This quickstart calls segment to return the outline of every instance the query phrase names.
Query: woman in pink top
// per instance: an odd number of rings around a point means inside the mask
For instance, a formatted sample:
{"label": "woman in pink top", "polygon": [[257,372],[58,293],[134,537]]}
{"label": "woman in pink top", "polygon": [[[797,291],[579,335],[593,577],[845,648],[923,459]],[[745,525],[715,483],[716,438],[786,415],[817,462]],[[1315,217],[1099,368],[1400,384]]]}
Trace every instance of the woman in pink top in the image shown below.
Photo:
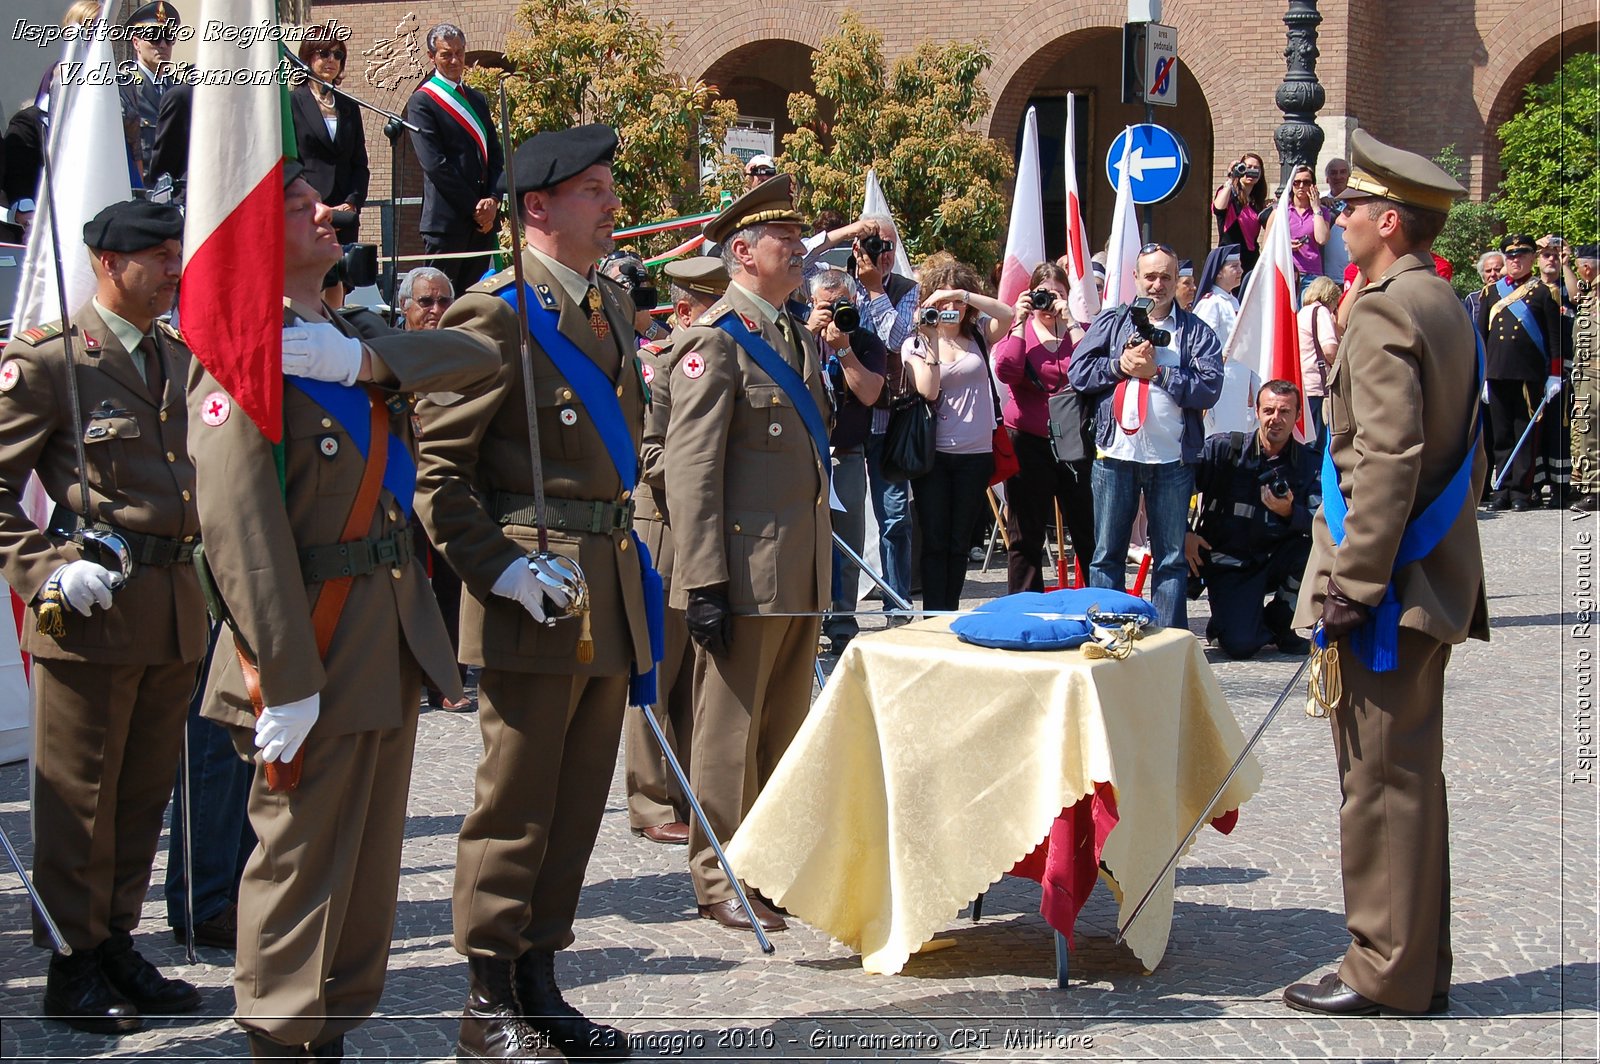
{"label": "woman in pink top", "polygon": [[1315,447],[1320,450],[1325,432],[1322,410],[1328,375],[1336,358],[1339,332],[1335,311],[1341,294],[1340,285],[1328,277],[1317,277],[1308,285],[1304,294],[1304,304],[1297,316],[1302,380],[1310,408],[1317,439]]}
{"label": "woman in pink top", "polygon": [[1030,290],[1050,292],[1056,298],[1048,307],[1040,307],[1024,292],[1016,306],[1017,321],[1007,336],[994,345],[995,374],[1010,390],[1002,415],[1019,463],[1019,471],[1006,481],[1008,561],[1008,593],[1044,590],[1043,549],[1046,533],[1058,503],[1076,558],[1094,557],[1094,513],[1090,477],[1094,456],[1075,463],[1057,462],[1050,441],[1048,395],[1068,387],[1067,372],[1073,346],[1084,334],[1068,309],[1069,278],[1059,265],[1049,261],[1039,264],[1032,273]]}

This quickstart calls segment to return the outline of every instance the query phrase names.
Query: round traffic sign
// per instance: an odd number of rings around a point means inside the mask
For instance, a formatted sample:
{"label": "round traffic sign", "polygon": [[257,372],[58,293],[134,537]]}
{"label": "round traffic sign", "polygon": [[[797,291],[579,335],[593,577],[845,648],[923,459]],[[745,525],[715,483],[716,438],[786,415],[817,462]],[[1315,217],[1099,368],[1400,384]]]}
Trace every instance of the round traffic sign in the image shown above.
{"label": "round traffic sign", "polygon": [[1105,164],[1107,177],[1114,189],[1118,184],[1125,143],[1127,147],[1132,200],[1141,205],[1160,203],[1175,196],[1184,186],[1190,170],[1190,161],[1186,146],[1180,136],[1157,124],[1139,124],[1127,128],[1115,138],[1108,151]]}

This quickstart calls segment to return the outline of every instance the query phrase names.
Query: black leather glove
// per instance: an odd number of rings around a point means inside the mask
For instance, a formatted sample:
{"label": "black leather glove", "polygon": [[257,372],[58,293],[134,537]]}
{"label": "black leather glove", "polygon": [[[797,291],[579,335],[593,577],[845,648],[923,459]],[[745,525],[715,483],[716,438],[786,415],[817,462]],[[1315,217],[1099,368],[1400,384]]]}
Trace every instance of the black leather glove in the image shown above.
{"label": "black leather glove", "polygon": [[721,586],[690,590],[685,615],[689,634],[696,644],[716,656],[723,656],[731,645],[733,636],[732,615],[725,591]]}
{"label": "black leather glove", "polygon": [[1372,614],[1372,607],[1352,600],[1343,594],[1331,578],[1328,583],[1321,616],[1325,640],[1329,645],[1365,624]]}

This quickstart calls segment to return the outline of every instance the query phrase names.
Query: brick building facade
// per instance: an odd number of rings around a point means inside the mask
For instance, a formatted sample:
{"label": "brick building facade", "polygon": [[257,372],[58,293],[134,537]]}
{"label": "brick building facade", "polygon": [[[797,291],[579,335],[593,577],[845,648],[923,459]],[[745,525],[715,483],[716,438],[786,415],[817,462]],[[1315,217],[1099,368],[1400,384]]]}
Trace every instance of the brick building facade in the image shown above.
{"label": "brick building facade", "polygon": [[[1066,93],[1080,93],[1087,127],[1086,194],[1091,237],[1102,240],[1109,225],[1113,196],[1102,169],[1106,148],[1125,124],[1142,120],[1143,108],[1119,103],[1120,36],[1127,5],[1121,0],[1008,0],[967,6],[920,0],[873,8],[838,0],[634,0],[638,10],[656,22],[671,22],[676,41],[669,63],[684,76],[702,79],[739,102],[742,115],[773,120],[782,136],[786,94],[811,88],[809,53],[836,28],[838,13],[852,6],[882,33],[888,60],[910,52],[921,39],[982,39],[995,59],[985,81],[992,101],[985,132],[1013,144],[1028,104],[1039,104],[1047,154],[1051,143],[1044,115],[1061,121]],[[1499,179],[1494,131],[1518,106],[1527,82],[1549,77],[1568,53],[1596,48],[1600,22],[1595,0],[1431,0],[1426,4],[1396,4],[1385,0],[1322,0],[1317,73],[1328,97],[1319,119],[1327,135],[1323,158],[1343,154],[1349,130],[1358,124],[1380,138],[1429,155],[1452,143],[1467,162],[1469,188],[1479,198]],[[1230,163],[1247,149],[1264,154],[1271,174],[1278,160],[1271,136],[1282,118],[1272,99],[1284,73],[1284,3],[1256,0],[1227,4],[1166,0],[1162,21],[1177,27],[1180,59],[1178,108],[1159,109],[1155,119],[1179,131],[1189,146],[1194,174],[1179,196],[1155,209],[1155,233],[1198,259],[1213,237],[1205,202]],[[467,0],[427,9],[402,0],[317,0],[313,17],[338,19],[353,30],[347,87],[400,108],[418,76],[394,77],[406,64],[393,62],[373,78],[368,69],[400,49],[382,43],[405,36],[396,27],[415,27],[418,40],[434,21],[449,19],[466,31],[470,58],[491,64],[516,18],[516,0]],[[390,171],[379,122],[368,119],[368,138],[374,164],[373,199],[387,197]],[[405,191],[414,196],[418,188],[414,159],[402,162]],[[1047,193],[1051,195],[1051,159],[1045,159]]]}

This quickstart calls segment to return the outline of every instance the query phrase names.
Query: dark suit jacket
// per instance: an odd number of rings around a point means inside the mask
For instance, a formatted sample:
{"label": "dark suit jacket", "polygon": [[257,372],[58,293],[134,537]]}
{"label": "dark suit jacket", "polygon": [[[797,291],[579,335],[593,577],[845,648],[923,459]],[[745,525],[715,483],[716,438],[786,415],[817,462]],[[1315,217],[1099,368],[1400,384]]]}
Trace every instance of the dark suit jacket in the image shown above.
{"label": "dark suit jacket", "polygon": [[4,135],[3,181],[0,185],[8,204],[14,204],[20,200],[35,199],[43,163],[42,147],[45,136],[44,114],[37,106],[27,106],[13,115]]}
{"label": "dark suit jacket", "polygon": [[478,200],[495,195],[503,166],[503,158],[490,108],[484,95],[463,84],[463,91],[487,133],[487,167],[473,138],[450,113],[423,91],[414,92],[407,104],[405,118],[419,129],[411,134],[411,141],[424,176],[423,202],[419,232],[439,234],[466,234],[477,230],[472,211]]}
{"label": "dark suit jacket", "polygon": [[[364,204],[368,190],[370,174],[364,131],[359,106],[343,96],[336,96],[337,135],[331,138],[311,86],[308,82],[291,91],[291,108],[299,157],[305,168],[303,176],[317,191],[324,203],[336,207],[347,202],[359,210]],[[341,230],[341,242],[351,242],[356,235],[352,232],[348,240]]]}
{"label": "dark suit jacket", "polygon": [[154,143],[146,179],[147,186],[153,187],[162,174],[170,175],[176,186],[185,180],[188,160],[192,103],[192,85],[184,82],[163,94],[157,114]]}

